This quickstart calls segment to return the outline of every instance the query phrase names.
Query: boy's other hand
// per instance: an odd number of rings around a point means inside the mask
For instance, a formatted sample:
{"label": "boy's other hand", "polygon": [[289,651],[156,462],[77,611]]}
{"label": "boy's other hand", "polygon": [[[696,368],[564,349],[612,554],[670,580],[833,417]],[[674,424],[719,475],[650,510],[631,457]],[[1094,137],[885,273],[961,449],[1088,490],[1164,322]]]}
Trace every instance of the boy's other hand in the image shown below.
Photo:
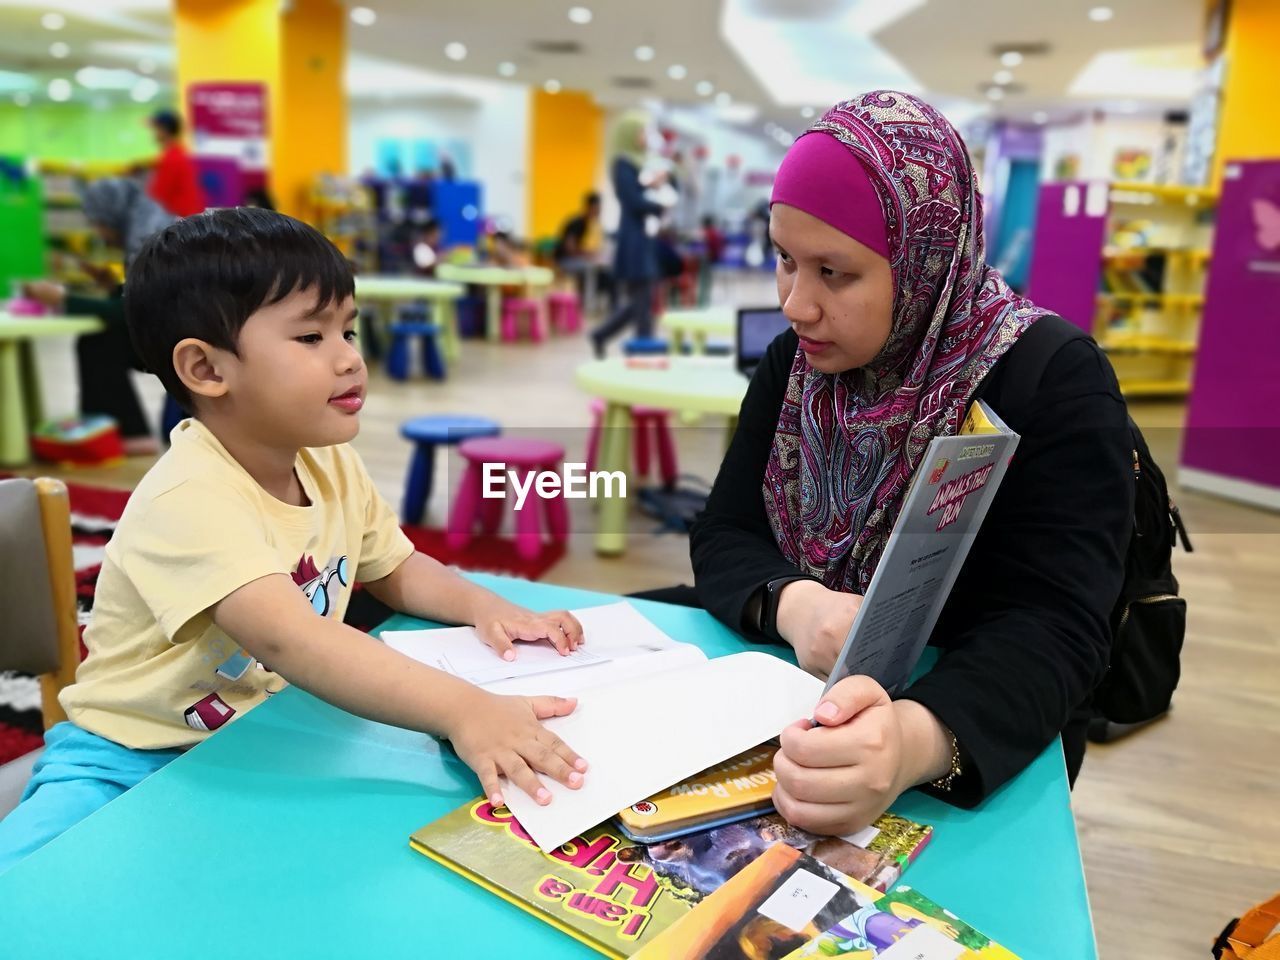
{"label": "boy's other hand", "polygon": [[576,708],[576,699],[547,696],[533,697],[495,695],[476,689],[477,699],[458,715],[447,735],[457,753],[478,776],[487,799],[497,807],[504,804],[499,777],[505,776],[543,806],[551,802],[551,795],[538,777],[538,773],[549,775],[572,789],[580,789],[587,763],[556,735],[542,725],[541,720],[570,714]]}
{"label": "boy's other hand", "polygon": [[517,657],[514,645],[516,641],[533,642],[548,639],[562,656],[569,654],[584,642],[583,630],[578,620],[565,609],[538,614],[508,603],[495,610],[487,611],[477,616],[475,625],[481,640],[505,660],[513,660]]}

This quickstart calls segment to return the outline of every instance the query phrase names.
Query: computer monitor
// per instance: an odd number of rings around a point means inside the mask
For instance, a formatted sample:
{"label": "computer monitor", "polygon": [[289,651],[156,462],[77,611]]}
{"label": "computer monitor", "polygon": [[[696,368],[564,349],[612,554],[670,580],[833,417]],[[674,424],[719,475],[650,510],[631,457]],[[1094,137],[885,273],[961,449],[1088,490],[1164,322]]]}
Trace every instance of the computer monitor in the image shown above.
{"label": "computer monitor", "polygon": [[737,369],[749,378],[762,359],[770,343],[781,333],[788,329],[789,323],[781,309],[776,307],[758,307],[754,308],[740,308],[737,313],[737,329],[735,361]]}

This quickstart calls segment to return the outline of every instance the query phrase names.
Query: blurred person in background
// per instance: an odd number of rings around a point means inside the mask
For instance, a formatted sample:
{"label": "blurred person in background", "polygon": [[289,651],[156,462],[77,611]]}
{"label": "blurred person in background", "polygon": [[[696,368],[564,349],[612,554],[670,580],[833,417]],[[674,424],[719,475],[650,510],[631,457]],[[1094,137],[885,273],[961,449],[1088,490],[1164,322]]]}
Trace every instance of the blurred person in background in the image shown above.
{"label": "blurred person in background", "polygon": [[181,142],[182,121],[175,111],[159,110],[150,118],[150,125],[161,152],[156,161],[147,192],[159,205],[178,218],[203,212],[206,207],[206,198],[200,185],[196,163]]}
{"label": "blurred person in background", "polygon": [[[45,281],[26,284],[22,293],[59,313],[94,316],[103,321],[104,331],[77,338],[79,404],[82,415],[103,414],[116,420],[127,455],[144,455],[158,452],[160,446],[149,427],[129,373],[140,366],[129,335],[124,315],[123,288],[116,283],[106,297],[92,297],[69,294],[61,284]],[[146,239],[178,219],[145,194],[135,179],[105,178],[89,183],[82,196],[85,216],[108,244],[123,249],[126,271]]]}

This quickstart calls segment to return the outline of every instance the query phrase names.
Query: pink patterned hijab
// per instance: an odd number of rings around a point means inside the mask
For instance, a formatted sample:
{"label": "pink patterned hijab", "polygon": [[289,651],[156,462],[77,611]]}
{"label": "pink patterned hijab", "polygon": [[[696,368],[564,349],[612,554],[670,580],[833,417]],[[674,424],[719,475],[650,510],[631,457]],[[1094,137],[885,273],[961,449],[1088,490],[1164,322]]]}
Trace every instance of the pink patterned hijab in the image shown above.
{"label": "pink patterned hijab", "polygon": [[[985,264],[981,219],[982,203],[971,161],[959,134],[941,114],[912,95],[878,90],[834,106],[801,137],[832,136],[859,160],[878,197],[895,289],[892,330],[880,354],[865,367],[829,375],[811,369],[800,351],[794,359],[764,479],[764,503],[778,546],[787,559],[832,589],[862,594],[875,570],[913,474],[932,437],[956,434],[975,389],[999,359],[1034,321],[1047,313],[1013,292],[998,272]],[[850,186],[838,181],[825,185],[831,195],[864,190],[854,170]]]}

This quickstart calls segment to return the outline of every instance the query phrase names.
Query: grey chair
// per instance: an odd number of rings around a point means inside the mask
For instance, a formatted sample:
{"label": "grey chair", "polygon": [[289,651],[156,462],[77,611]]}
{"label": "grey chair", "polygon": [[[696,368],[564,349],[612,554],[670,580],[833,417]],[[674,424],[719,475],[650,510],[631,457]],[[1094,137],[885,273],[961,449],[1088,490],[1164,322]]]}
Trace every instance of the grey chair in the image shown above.
{"label": "grey chair", "polygon": [[57,699],[61,689],[73,682],[80,655],[68,492],[62,481],[42,478],[0,480],[0,669],[20,671],[40,676],[43,717],[46,728],[67,718]]}

